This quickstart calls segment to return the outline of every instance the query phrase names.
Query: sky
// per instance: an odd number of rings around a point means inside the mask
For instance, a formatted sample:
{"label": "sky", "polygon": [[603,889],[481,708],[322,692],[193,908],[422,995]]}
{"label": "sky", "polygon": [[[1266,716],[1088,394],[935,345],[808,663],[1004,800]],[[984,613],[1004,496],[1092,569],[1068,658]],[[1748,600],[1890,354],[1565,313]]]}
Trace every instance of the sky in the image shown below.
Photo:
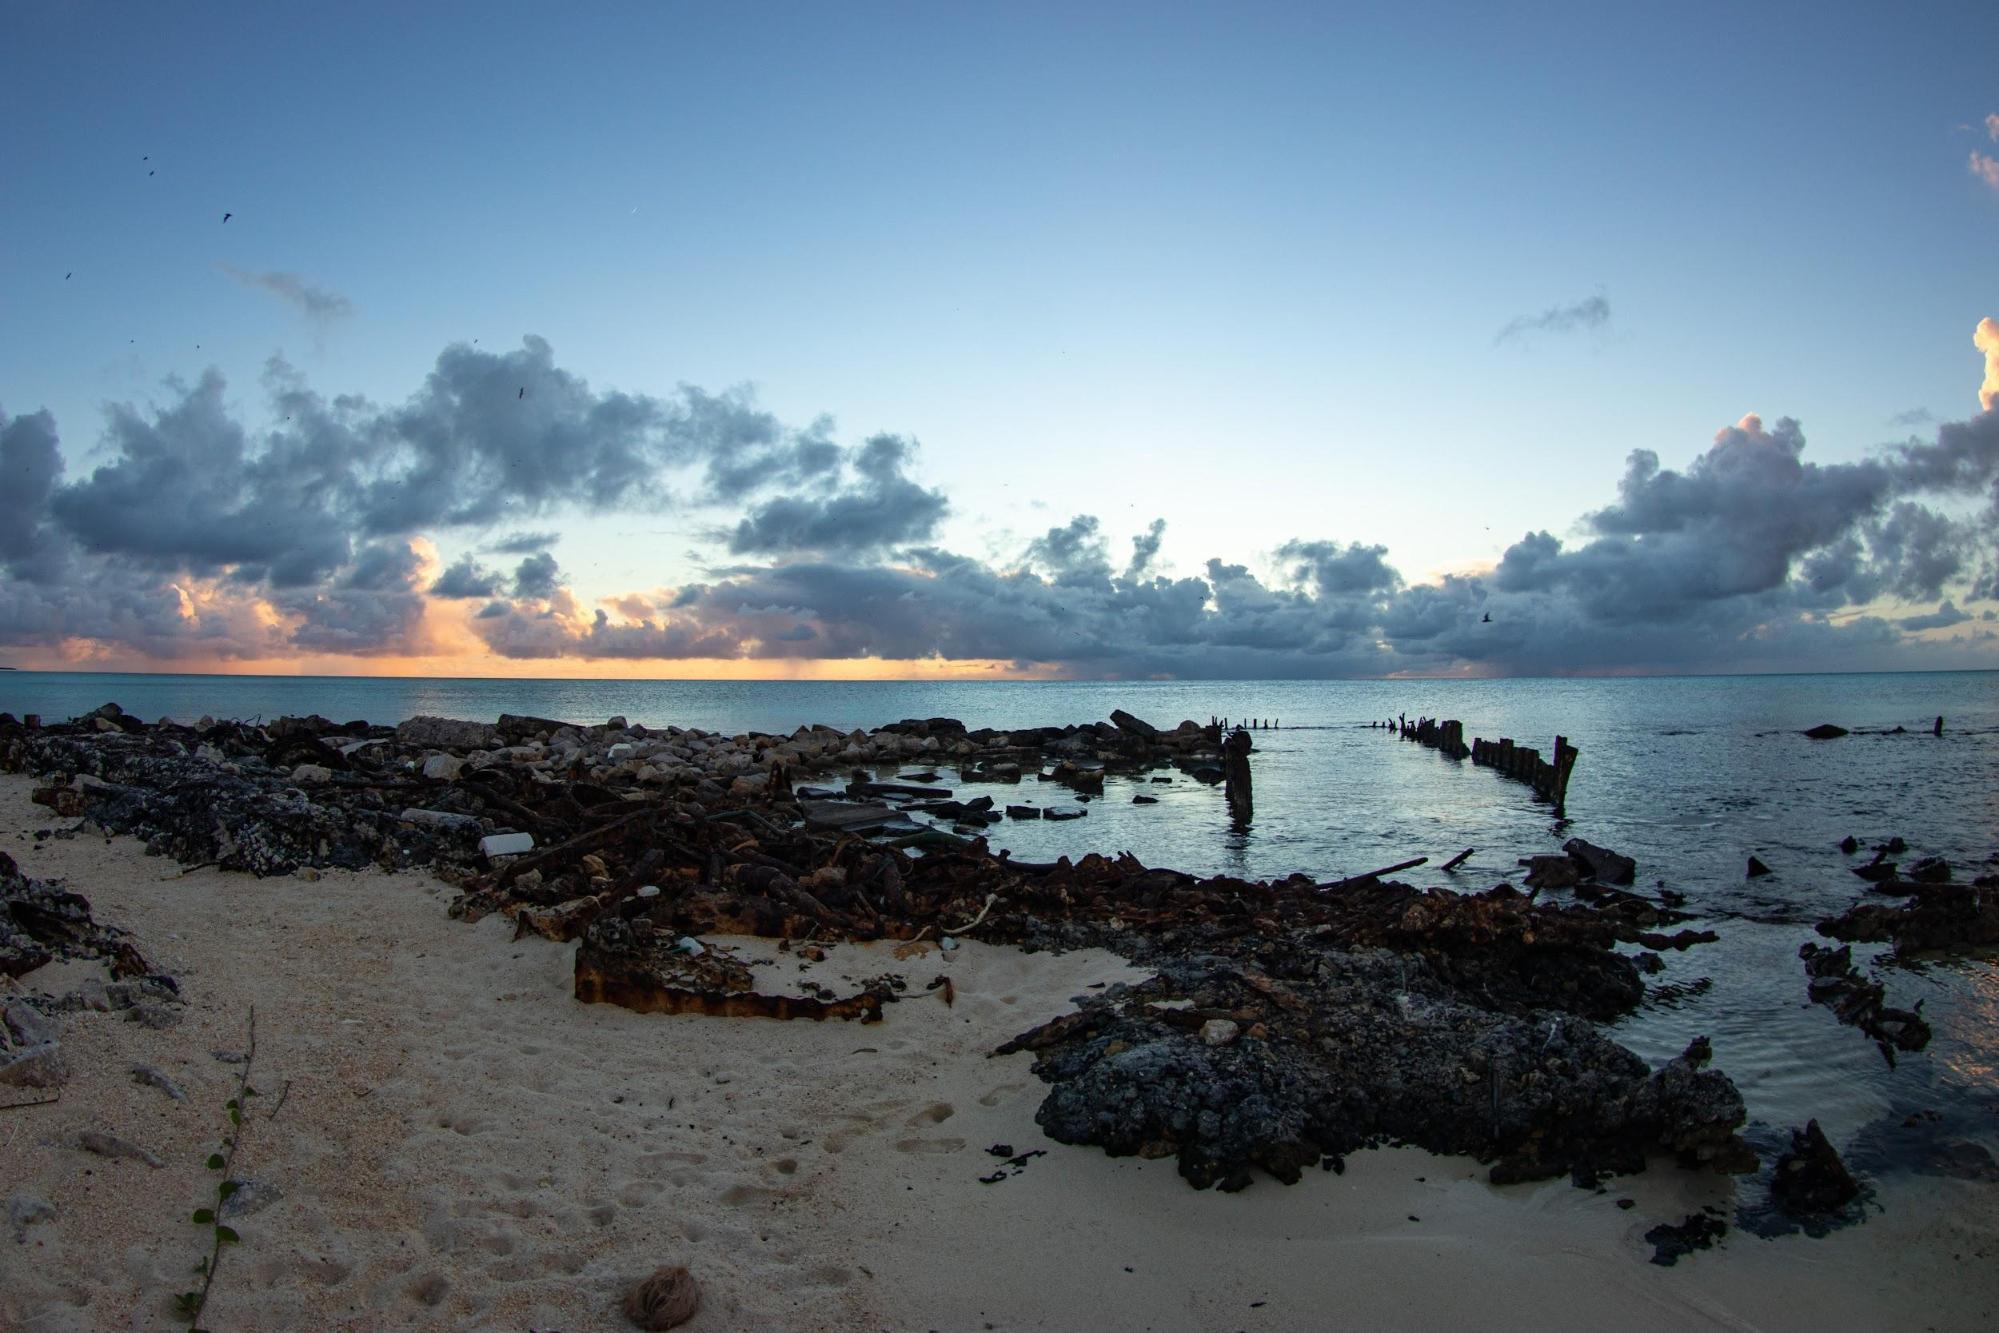
{"label": "sky", "polygon": [[0,29],[0,662],[29,668],[467,675],[1277,677],[1999,668],[1999,6],[1931,5],[1191,5],[279,6],[14,5]]}

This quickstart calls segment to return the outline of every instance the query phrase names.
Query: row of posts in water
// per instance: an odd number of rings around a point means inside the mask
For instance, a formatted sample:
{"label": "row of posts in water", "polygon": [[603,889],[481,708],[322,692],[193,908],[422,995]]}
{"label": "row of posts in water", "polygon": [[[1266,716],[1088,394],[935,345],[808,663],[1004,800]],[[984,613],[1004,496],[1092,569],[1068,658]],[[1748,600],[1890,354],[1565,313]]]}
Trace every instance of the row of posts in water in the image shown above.
{"label": "row of posts in water", "polygon": [[1210,727],[1215,728],[1224,734],[1233,729],[1268,730],[1278,729],[1279,720],[1275,718],[1263,719],[1235,719],[1232,724],[1231,719],[1211,715]]}
{"label": "row of posts in water", "polygon": [[1494,768],[1504,776],[1530,785],[1538,798],[1553,804],[1557,818],[1566,818],[1566,790],[1579,752],[1562,735],[1555,736],[1553,757],[1545,761],[1536,747],[1517,746],[1511,738],[1489,741],[1475,738],[1469,747],[1465,746],[1461,721],[1420,718],[1413,723],[1402,714],[1395,721],[1378,724],[1395,732],[1401,739],[1412,740],[1459,760],[1469,757],[1475,765]]}

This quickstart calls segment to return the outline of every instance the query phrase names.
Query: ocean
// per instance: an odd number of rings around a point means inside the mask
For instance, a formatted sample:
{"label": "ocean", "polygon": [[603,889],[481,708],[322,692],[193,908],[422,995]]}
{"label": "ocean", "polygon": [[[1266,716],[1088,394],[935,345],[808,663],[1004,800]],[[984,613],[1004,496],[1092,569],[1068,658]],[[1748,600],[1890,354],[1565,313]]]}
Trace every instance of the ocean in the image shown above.
{"label": "ocean", "polygon": [[[1944,855],[1961,881],[1988,870],[1999,845],[1999,672],[1452,681],[1014,682],[737,682],[233,677],[0,672],[0,711],[66,718],[111,700],[143,718],[274,717],[292,712],[392,723],[420,713],[489,720],[506,711],[590,723],[616,715],[647,725],[787,733],[809,722],[863,729],[906,718],[948,717],[995,728],[1103,720],[1118,707],[1165,728],[1188,718],[1270,719],[1276,727],[1254,733],[1255,821],[1246,832],[1231,828],[1218,791],[1180,779],[1168,786],[1112,780],[1085,820],[998,824],[991,838],[1026,859],[1118,851],[1194,873],[1337,878],[1423,855],[1432,863],[1401,878],[1474,890],[1518,878],[1517,860],[1579,836],[1637,859],[1639,891],[1676,890],[1722,940],[1668,957],[1660,997],[1614,1027],[1618,1039],[1657,1062],[1704,1034],[1750,1104],[1756,1146],[1773,1152],[1787,1129],[1815,1117],[1858,1171],[1999,1171],[1999,967],[1989,958],[1938,959],[1881,968],[1891,1005],[1923,1004],[1936,1039],[1891,1067],[1868,1039],[1807,1000],[1798,945],[1818,939],[1812,925],[1866,896],[1837,845],[1849,833],[1870,846],[1899,834],[1916,856]],[[1549,751],[1558,732],[1580,749],[1563,823],[1522,786],[1367,725],[1403,714],[1461,719],[1467,737],[1508,738]],[[1800,733],[1823,721],[1852,729],[1845,738],[1813,742]],[[1434,868],[1466,846],[1478,849],[1454,876]],[[1765,879],[1744,878],[1751,853],[1776,871]],[[1854,958],[1864,971],[1881,950],[1861,945]],[[1915,1111],[1941,1111],[1943,1119],[1904,1124]],[[1158,805],[1132,806],[1137,790],[1162,798]]]}

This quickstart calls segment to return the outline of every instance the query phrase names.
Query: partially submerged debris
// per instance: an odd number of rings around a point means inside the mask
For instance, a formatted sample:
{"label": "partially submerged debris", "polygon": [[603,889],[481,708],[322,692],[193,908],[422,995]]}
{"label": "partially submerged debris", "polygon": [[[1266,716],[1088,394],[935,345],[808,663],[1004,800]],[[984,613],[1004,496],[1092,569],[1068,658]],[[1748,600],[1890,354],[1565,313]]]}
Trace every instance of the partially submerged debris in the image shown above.
{"label": "partially submerged debris", "polygon": [[1860,1188],[1814,1119],[1802,1130],[1792,1130],[1792,1147],[1778,1159],[1770,1190],[1778,1205],[1794,1216],[1812,1216],[1836,1211],[1857,1196]]}
{"label": "partially submerged debris", "polygon": [[1917,1051],[1925,1048],[1933,1032],[1919,1012],[1890,1007],[1885,1004],[1885,986],[1862,976],[1852,965],[1850,944],[1832,950],[1809,942],[1801,946],[1799,955],[1804,961],[1810,999],[1831,1008],[1841,1023],[1858,1028],[1875,1040],[1883,1056],[1892,1067],[1895,1061],[1894,1050]]}
{"label": "partially submerged debris", "polygon": [[1177,1158],[1190,1182],[1239,1189],[1256,1165],[1283,1179],[1383,1138],[1480,1156],[1498,1181],[1638,1170],[1653,1150],[1728,1171],[1754,1163],[1738,1136],[1743,1103],[1699,1043],[1655,1072],[1593,1026],[1631,1011],[1645,996],[1637,964],[1617,946],[1679,950],[1713,935],[1663,929],[1683,916],[1630,890],[1632,862],[1576,838],[1558,859],[1576,879],[1576,903],[1540,902],[1505,885],[1473,895],[1388,880],[1422,858],[1327,886],[1306,875],[1257,882],[1150,867],[1129,854],[1030,864],[918,821],[926,813],[972,828],[996,816],[996,803],[907,779],[794,788],[794,775],[874,764],[956,766],[961,782],[1019,782],[1032,773],[1077,792],[1077,807],[1008,804],[1012,818],[1076,817],[1110,772],[1140,773],[1162,764],[1221,779],[1218,727],[1156,730],[1126,715],[1096,726],[975,733],[948,719],[914,720],[868,733],[802,727],[791,736],[716,737],[702,732],[503,717],[495,725],[419,718],[392,729],[314,718],[247,724],[26,728],[0,717],[0,766],[51,776],[49,799],[180,859],[273,875],[305,867],[426,864],[463,889],[451,912],[466,921],[499,912],[520,932],[576,941],[575,996],[649,1012],[878,1021],[905,983],[887,974],[843,996],[807,981],[802,995],[768,994],[716,936],[753,935],[814,948],[847,940],[1110,947],[1159,972],[1141,987],[1113,989],[1005,1047],[1033,1051],[1051,1090],[1038,1118],[1055,1138]]}

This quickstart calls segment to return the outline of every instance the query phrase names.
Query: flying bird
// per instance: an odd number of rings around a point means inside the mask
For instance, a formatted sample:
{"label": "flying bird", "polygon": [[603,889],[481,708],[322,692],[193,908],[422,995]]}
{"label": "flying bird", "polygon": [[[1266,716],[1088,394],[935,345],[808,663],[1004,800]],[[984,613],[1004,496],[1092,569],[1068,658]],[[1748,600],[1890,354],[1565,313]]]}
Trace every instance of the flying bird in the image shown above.
{"label": "flying bird", "polygon": [[73,274],[73,270],[72,272],[66,272],[65,277],[66,281],[70,279]]}
{"label": "flying bird", "polygon": [[1492,619],[1489,612],[1488,612],[1483,615],[1482,623],[1490,623]]}
{"label": "flying bird", "polygon": [[517,395],[517,399],[524,399],[525,393],[525,389],[522,385]]}
{"label": "flying bird", "polygon": [[229,212],[225,212],[221,221],[225,224],[233,217],[233,213]]}

